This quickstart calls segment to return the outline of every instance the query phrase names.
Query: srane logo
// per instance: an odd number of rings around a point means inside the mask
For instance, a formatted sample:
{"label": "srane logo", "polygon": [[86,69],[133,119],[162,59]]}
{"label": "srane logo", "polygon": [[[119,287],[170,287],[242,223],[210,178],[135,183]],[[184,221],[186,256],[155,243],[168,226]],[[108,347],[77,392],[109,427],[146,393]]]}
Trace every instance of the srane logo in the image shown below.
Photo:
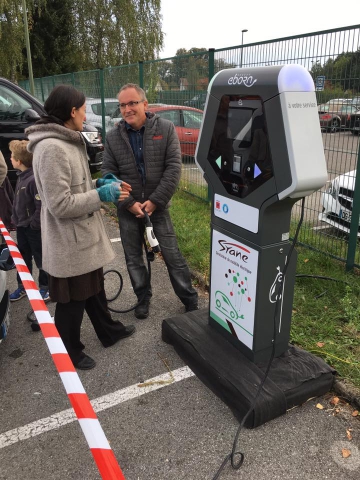
{"label": "srane logo", "polygon": [[242,246],[235,243],[229,242],[225,240],[221,239],[218,242],[220,247],[219,252],[224,252],[230,256],[232,256],[238,259],[240,259],[245,263],[247,263],[249,258],[250,250],[249,250]]}

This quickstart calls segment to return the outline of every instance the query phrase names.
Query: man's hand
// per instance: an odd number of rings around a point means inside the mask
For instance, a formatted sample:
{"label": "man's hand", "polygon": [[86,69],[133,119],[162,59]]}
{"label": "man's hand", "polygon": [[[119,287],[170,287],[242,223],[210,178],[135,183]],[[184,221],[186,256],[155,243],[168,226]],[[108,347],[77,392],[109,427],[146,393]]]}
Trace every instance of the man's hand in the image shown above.
{"label": "man's hand", "polygon": [[[124,182],[123,182],[120,187],[120,195],[118,201],[120,202],[124,200],[129,197],[129,190],[125,190],[124,187]],[[128,185],[130,184],[125,184]],[[131,191],[131,186],[130,189]]]}
{"label": "man's hand", "polygon": [[121,183],[121,189],[125,191],[130,192],[132,191],[132,189],[131,185],[123,181]]}
{"label": "man's hand", "polygon": [[138,218],[143,218],[144,216],[144,212],[143,214],[140,202],[136,202],[136,203],[132,205],[132,206],[128,208],[128,211],[134,215]]}
{"label": "man's hand", "polygon": [[157,208],[155,204],[149,200],[148,200],[142,204],[141,205],[140,207],[141,209],[142,210],[146,209],[144,210],[148,213],[149,217],[156,209]]}

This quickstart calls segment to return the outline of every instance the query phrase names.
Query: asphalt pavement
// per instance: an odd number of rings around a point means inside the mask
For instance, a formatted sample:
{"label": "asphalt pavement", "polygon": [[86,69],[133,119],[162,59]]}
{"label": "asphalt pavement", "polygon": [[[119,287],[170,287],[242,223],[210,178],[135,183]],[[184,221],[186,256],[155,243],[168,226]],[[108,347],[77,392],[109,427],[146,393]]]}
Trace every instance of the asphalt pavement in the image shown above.
{"label": "asphalt pavement", "polygon": [[[132,312],[113,316],[126,324],[135,324],[137,329],[134,335],[107,349],[100,344],[86,315],[82,329],[82,339],[86,347],[85,351],[98,362],[94,370],[78,372],[85,390],[93,404],[104,432],[127,480],[212,480],[224,458],[231,450],[238,423],[229,408],[199,381],[176,353],[173,347],[161,341],[161,326],[164,319],[183,312],[184,308],[173,292],[163,261],[159,257],[152,263],[153,295],[149,318],[137,321]],[[101,478],[79,424],[73,413],[65,391],[41,332],[33,332],[26,317],[30,309],[29,301],[25,298],[11,305],[11,323],[8,338],[0,345],[0,480],[93,480]],[[278,479],[297,480],[358,480],[360,476],[360,417],[354,414],[355,407],[340,398],[336,400],[339,390],[310,400],[256,429],[243,429],[239,437],[237,450],[244,452],[245,458],[242,468],[235,472],[228,463],[219,479],[274,480]],[[127,273],[116,221],[106,215],[105,220],[117,257],[108,267],[121,271],[125,286],[116,305],[121,311],[134,304],[135,300]],[[111,296],[119,288],[116,275],[108,274],[106,282],[107,295]],[[200,306],[206,308],[208,301],[207,291],[199,288]],[[16,272],[8,272],[9,290],[16,288]],[[49,302],[49,310],[53,314],[55,305]]]}

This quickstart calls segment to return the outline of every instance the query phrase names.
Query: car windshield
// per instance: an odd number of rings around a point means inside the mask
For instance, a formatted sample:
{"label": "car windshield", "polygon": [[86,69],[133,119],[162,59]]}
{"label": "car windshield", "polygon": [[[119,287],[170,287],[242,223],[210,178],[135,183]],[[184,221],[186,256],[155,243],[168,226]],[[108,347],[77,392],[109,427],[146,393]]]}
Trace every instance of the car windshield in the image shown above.
{"label": "car windshield", "polygon": [[[119,105],[117,101],[112,101],[114,102],[105,102],[105,115],[108,116],[112,116],[116,110],[117,110]],[[102,115],[101,102],[99,103],[95,103],[91,105],[91,108],[94,114],[98,115]]]}
{"label": "car windshield", "polygon": [[184,127],[189,128],[200,129],[201,124],[203,116],[203,114],[199,112],[183,110],[184,122]]}

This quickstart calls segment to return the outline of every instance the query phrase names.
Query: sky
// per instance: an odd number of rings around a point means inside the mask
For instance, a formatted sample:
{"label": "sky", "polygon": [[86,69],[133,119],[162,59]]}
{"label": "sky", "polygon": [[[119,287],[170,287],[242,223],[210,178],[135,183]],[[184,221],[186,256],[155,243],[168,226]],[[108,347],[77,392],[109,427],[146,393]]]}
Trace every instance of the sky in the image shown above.
{"label": "sky", "polygon": [[188,50],[193,47],[206,49],[213,48],[217,49],[241,45],[242,30],[247,29],[243,36],[245,44],[342,27],[360,24],[360,0],[348,0],[341,2],[337,0],[254,0],[161,0],[162,29],[165,34],[164,47],[160,53],[159,58],[166,58],[175,56],[177,50],[181,48]]}

